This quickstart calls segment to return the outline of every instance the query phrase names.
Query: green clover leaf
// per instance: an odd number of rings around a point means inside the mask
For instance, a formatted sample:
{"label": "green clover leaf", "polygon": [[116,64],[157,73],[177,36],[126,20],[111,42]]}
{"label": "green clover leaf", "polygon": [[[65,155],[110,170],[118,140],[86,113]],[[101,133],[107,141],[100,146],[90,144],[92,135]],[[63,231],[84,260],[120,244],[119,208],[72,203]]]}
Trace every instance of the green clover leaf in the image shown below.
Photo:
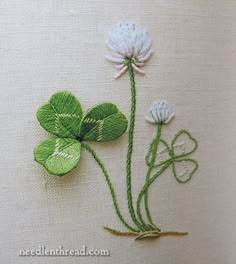
{"label": "green clover leaf", "polygon": [[74,95],[67,91],[61,91],[52,95],[48,103],[45,104],[38,109],[37,116],[38,120],[43,128],[49,132],[57,136],[64,138],[75,138],[79,136],[79,132],[82,115],[82,110],[81,106],[79,102]]}
{"label": "green clover leaf", "polygon": [[[179,183],[185,183],[189,181],[198,168],[198,162],[195,160],[187,157],[191,154],[197,149],[198,145],[198,143],[196,139],[192,137],[192,136],[189,131],[185,129],[181,129],[174,137],[174,138],[171,143],[171,152],[170,152],[173,160],[172,165],[172,170],[174,175],[176,179]],[[181,145],[185,147],[183,149],[177,147]]]}
{"label": "green clover leaf", "polygon": [[[193,153],[197,149],[198,145],[197,140],[193,138],[189,131],[185,129],[181,129],[174,137],[174,138],[169,146],[165,140],[161,139],[159,140],[158,151],[156,155],[155,163],[153,164],[153,168],[158,168],[168,163],[166,162],[171,162],[172,170],[174,175],[176,179],[179,183],[185,183],[189,181],[192,177],[195,172],[198,168],[198,163],[196,160],[189,158],[189,155]],[[153,141],[147,154],[146,158],[146,162],[149,167],[150,165],[152,154],[154,141]]]}
{"label": "green clover leaf", "polygon": [[34,153],[35,160],[46,168],[49,173],[55,175],[62,176],[68,173],[76,167],[80,159],[81,153],[81,145],[78,141],[73,139],[57,138],[52,138],[43,141],[38,144],[35,148]]}
{"label": "green clover leaf", "polygon": [[118,109],[114,104],[107,102],[109,103],[103,103],[99,104],[87,111],[81,122],[80,137],[81,138],[87,141],[109,141],[114,140],[118,138],[126,131],[128,122],[126,118]]}
{"label": "green clover leaf", "polygon": [[59,137],[42,141],[35,147],[34,154],[35,160],[46,168],[49,173],[52,174],[61,176],[66,174],[76,167],[80,159],[81,153],[81,141],[109,141],[114,140],[121,136],[126,131],[128,122],[126,118],[118,109],[114,104],[108,102],[99,104],[87,111],[84,117],[80,103],[74,95],[67,91],[59,91],[52,95],[49,102],[40,107],[37,113],[38,120],[43,128]]}
{"label": "green clover leaf", "polygon": [[[184,157],[189,155],[193,153],[197,148],[198,147],[198,143],[196,139],[191,135],[189,131],[185,129],[181,129],[174,137],[174,138],[171,143],[171,149],[174,155],[175,156],[181,158],[179,157]],[[177,147],[181,145],[185,144],[185,149],[184,151]]]}
{"label": "green clover leaf", "polygon": [[196,160],[188,158],[185,158],[181,159],[175,159],[173,163],[172,161],[172,170],[174,175],[176,179],[179,183],[185,183],[189,181],[198,168],[198,164]]}

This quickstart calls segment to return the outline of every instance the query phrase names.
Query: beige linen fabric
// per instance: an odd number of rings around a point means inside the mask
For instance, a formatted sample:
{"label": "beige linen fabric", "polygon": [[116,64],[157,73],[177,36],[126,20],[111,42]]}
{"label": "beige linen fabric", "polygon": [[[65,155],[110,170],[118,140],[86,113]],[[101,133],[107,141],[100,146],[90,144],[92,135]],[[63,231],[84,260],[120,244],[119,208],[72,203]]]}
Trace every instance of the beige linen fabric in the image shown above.
{"label": "beige linen fabric", "polygon": [[[0,264],[18,263],[48,264],[61,263],[73,264],[80,263],[98,263],[195,264],[234,264],[236,260],[235,246],[236,242],[236,232],[235,191],[236,187],[235,138],[236,129],[235,122],[236,46],[236,2],[232,0],[148,0],[144,1],[134,0],[0,0],[0,85],[1,93],[0,114],[1,164],[0,187]],[[151,208],[156,220],[163,228],[189,231],[191,235],[181,238],[163,238],[159,240],[136,242],[132,239],[115,237],[102,230],[104,225],[122,228],[114,212],[111,198],[102,173],[88,154],[84,153],[79,168],[63,178],[49,176],[43,168],[34,161],[32,153],[35,143],[49,135],[38,124],[35,114],[37,109],[57,89],[68,89],[81,99],[84,110],[100,101],[111,101],[116,103],[125,114],[129,115],[129,84],[127,75],[116,81],[112,79],[116,69],[102,57],[106,53],[105,36],[114,23],[126,18],[135,20],[148,30],[153,40],[154,55],[145,67],[146,77],[137,76],[137,124],[135,132],[135,144],[133,174],[133,190],[135,199],[145,176],[144,156],[154,132],[154,127],[144,121],[144,114],[155,98],[167,98],[176,113],[176,117],[164,130],[169,140],[179,128],[188,127],[199,140],[199,148],[194,157],[200,162],[200,169],[186,186],[178,184],[170,173],[166,173],[151,189]],[[96,150],[112,173],[112,177],[122,209],[127,214],[125,196],[125,160],[127,139],[126,135],[115,142],[106,144],[93,144]],[[90,248],[109,249],[111,257],[54,257],[42,258],[18,257],[19,250],[25,248],[37,248],[41,244],[52,250],[62,244],[64,248],[78,249],[85,245]]]}

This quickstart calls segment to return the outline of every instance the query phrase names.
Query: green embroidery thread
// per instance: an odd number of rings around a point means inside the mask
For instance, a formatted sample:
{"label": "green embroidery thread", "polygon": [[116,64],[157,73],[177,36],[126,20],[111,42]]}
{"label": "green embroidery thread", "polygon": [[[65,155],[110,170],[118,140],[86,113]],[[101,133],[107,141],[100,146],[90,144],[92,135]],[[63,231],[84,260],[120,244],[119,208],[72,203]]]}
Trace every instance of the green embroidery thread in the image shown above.
{"label": "green embroidery thread", "polygon": [[128,147],[126,163],[126,175],[127,195],[128,207],[131,217],[133,221],[136,225],[138,227],[142,230],[146,230],[144,228],[146,227],[145,223],[141,222],[140,224],[136,217],[133,205],[132,190],[131,172],[132,168],[132,157],[133,149],[134,129],[135,124],[136,104],[136,92],[135,81],[134,72],[132,66],[132,60],[127,60],[126,63],[127,64],[130,78],[131,96],[131,106],[129,128],[129,134]]}
{"label": "green embroidery thread", "polygon": [[127,223],[122,214],[120,211],[117,201],[116,195],[109,175],[103,163],[99,158],[95,152],[87,143],[83,142],[82,141],[82,146],[88,151],[97,163],[98,165],[101,169],[105,177],[107,183],[110,190],[111,195],[113,200],[114,207],[117,214],[122,223],[130,230],[134,232],[138,232],[138,230],[132,227]]}
{"label": "green embroidery thread", "polygon": [[[158,177],[171,166],[175,179],[180,183],[186,183],[191,179],[198,167],[197,161],[188,157],[197,149],[198,145],[197,140],[192,136],[188,130],[182,129],[176,134],[169,145],[162,137],[162,133],[165,122],[163,120],[155,122],[157,131],[155,136],[150,145],[145,159],[147,166],[147,173],[143,187],[139,193],[136,205],[136,211],[134,210],[131,189],[131,179],[132,175],[131,164],[133,145],[134,122],[130,122],[129,141],[127,159],[127,193],[128,207],[134,226],[127,222],[122,213],[119,207],[115,191],[109,174],[104,164],[92,148],[86,141],[111,141],[121,136],[127,130],[127,121],[125,117],[113,103],[102,103],[97,105],[86,112],[84,116],[82,114],[82,109],[77,99],[69,91],[63,91],[53,94],[49,102],[54,102],[53,107],[46,104],[39,108],[37,116],[42,127],[60,137],[53,138],[42,141],[35,148],[34,152],[35,160],[45,167],[50,174],[62,176],[68,173],[77,166],[81,156],[81,149],[84,148],[90,153],[101,169],[104,175],[111,194],[116,214],[125,227],[131,231],[123,232],[105,226],[106,230],[115,235],[122,236],[135,236],[137,240],[148,238],[156,238],[169,235],[177,236],[186,235],[186,232],[166,231],[162,231],[154,222],[152,218],[148,203],[148,192],[149,188]],[[191,149],[184,153],[175,153],[177,142],[181,136],[185,136],[192,144]],[[184,175],[179,175],[176,168],[176,163],[191,163],[193,166],[184,180],[180,177]],[[167,151],[169,156],[165,161],[157,161],[158,148],[160,144],[163,144]],[[74,109],[78,112],[78,108],[81,113],[68,113],[71,101],[76,102]],[[141,210],[143,197],[144,197],[145,209],[146,215],[148,222],[144,219]],[[58,106],[56,98],[62,99],[66,102],[63,106]],[[48,109],[53,109],[53,113],[50,119],[48,115]],[[159,110],[163,111],[163,101],[161,106]],[[134,110],[136,106],[134,104],[130,109]],[[133,120],[135,120],[135,110],[133,113]],[[153,110],[158,114],[157,108]],[[136,86],[131,85],[131,89]],[[75,131],[75,126],[79,131]],[[100,127],[102,122],[102,130]]]}
{"label": "green embroidery thread", "polygon": [[[157,126],[157,133],[155,138],[152,143],[149,151],[152,156],[151,159],[149,166],[149,168],[146,177],[146,181],[148,181],[152,172],[155,162],[157,154],[158,146],[161,134],[162,125],[158,125],[160,126]],[[148,189],[145,194],[145,207],[146,213],[149,223],[149,224],[154,225],[149,208],[148,203]],[[156,229],[159,230],[160,230],[160,228],[156,226]]]}
{"label": "green embroidery thread", "polygon": [[[128,71],[130,79],[130,87],[131,95],[129,125],[125,116],[113,103],[105,102],[96,105],[84,113],[78,99],[71,93],[67,91],[59,91],[52,95],[48,102],[41,106],[37,113],[37,118],[42,127],[55,136],[40,142],[34,149],[35,160],[47,170],[49,174],[63,176],[70,172],[77,167],[84,149],[90,154],[100,168],[104,176],[110,192],[117,217],[128,231],[120,231],[110,227],[103,228],[114,235],[121,236],[133,237],[137,240],[152,238],[158,238],[162,236],[183,236],[188,234],[187,232],[167,231],[162,231],[159,225],[154,222],[149,205],[149,189],[159,176],[169,169],[178,183],[186,183],[190,180],[198,168],[198,162],[191,157],[198,147],[198,143],[188,130],[182,129],[176,133],[170,144],[165,140],[163,135],[166,125],[173,119],[174,115],[167,102],[163,100],[154,102],[145,118],[149,122],[155,125],[156,131],[154,138],[151,142],[145,158],[147,170],[143,185],[135,202],[133,198],[132,187],[132,161],[134,145],[134,135],[136,116],[136,92],[135,73],[144,74],[140,68],[152,56],[151,41],[144,29],[128,21],[118,24],[107,43],[112,53],[105,57],[113,63],[119,63],[115,66],[119,71],[115,78],[119,77]],[[105,165],[93,148],[88,142],[108,142],[121,137],[126,131],[128,127],[128,144],[126,162],[126,183],[127,203],[130,219],[127,221],[120,209],[115,190],[110,175]],[[118,42],[125,43],[131,41],[127,46],[117,45]],[[132,48],[134,38],[138,42]],[[185,138],[185,142],[179,142],[181,138]],[[186,141],[190,146],[185,149]],[[165,151],[166,157],[161,156]],[[181,146],[181,152],[177,149]],[[179,171],[183,167],[185,171]]]}
{"label": "green embroidery thread", "polygon": [[[40,142],[35,148],[34,152],[35,160],[44,166],[50,174],[61,176],[65,175],[76,167],[80,158],[81,146],[81,142],[86,141],[97,141],[97,142],[114,140],[121,136],[126,131],[128,123],[126,118],[118,109],[115,105],[109,102],[101,103],[95,106],[86,112],[84,116],[79,102],[76,97],[67,91],[59,91],[52,95],[49,102],[40,107],[37,113],[37,117],[42,127],[57,137]],[[76,157],[76,151],[78,152]]]}
{"label": "green embroidery thread", "polygon": [[57,138],[52,138],[43,141],[38,144],[35,148],[34,154],[35,160],[44,166],[50,174],[52,174],[60,176],[70,172],[72,170],[77,166],[80,159],[81,151],[81,143],[73,139]]}

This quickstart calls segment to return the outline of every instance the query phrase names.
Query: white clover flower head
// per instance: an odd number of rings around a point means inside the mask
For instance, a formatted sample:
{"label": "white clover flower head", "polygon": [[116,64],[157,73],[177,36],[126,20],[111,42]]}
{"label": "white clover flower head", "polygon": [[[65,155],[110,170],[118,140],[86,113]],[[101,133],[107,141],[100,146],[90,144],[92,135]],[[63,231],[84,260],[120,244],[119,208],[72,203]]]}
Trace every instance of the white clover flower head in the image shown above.
{"label": "white clover flower head", "polygon": [[146,120],[151,123],[158,124],[167,124],[175,115],[175,114],[170,108],[166,100],[158,100],[154,102],[150,108],[147,115],[145,117]]}
{"label": "white clover flower head", "polygon": [[143,67],[145,62],[150,58],[153,52],[151,48],[152,44],[152,41],[147,32],[142,28],[138,25],[131,21],[125,21],[117,24],[109,34],[107,41],[107,46],[111,53],[106,55],[105,54],[105,58],[110,61],[117,64],[116,67],[119,72],[114,76],[115,80],[125,73],[128,69],[127,62],[131,62],[134,70],[138,73],[144,75],[144,71],[141,70],[140,67]]}

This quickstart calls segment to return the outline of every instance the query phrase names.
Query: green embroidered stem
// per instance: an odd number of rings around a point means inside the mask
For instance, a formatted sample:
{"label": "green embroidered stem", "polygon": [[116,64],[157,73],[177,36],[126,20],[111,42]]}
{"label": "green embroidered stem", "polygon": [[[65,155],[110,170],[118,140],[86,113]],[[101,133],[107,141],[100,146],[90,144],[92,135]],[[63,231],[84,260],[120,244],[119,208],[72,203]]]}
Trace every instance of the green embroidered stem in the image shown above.
{"label": "green embroidered stem", "polygon": [[140,221],[144,222],[144,220],[141,213],[141,203],[143,195],[145,194],[150,185],[154,182],[156,178],[162,174],[169,166],[172,162],[173,161],[167,161],[163,167],[153,176],[146,181],[140,193],[139,194],[137,201],[137,214],[140,220]]}
{"label": "green embroidered stem", "polygon": [[129,229],[134,232],[138,232],[140,231],[135,228],[131,227],[126,221],[123,216],[120,210],[118,205],[116,195],[113,186],[111,182],[110,177],[103,163],[98,157],[94,150],[86,143],[85,142],[81,142],[82,147],[84,147],[92,156],[100,167],[105,177],[107,183],[110,190],[111,195],[113,200],[113,205],[114,203],[115,210],[121,222]]}
{"label": "green embroidered stem", "polygon": [[[149,179],[154,166],[156,160],[158,147],[161,135],[162,126],[161,124],[157,126],[157,131],[156,136],[153,142],[150,147],[151,149],[152,147],[152,156],[149,167],[146,177],[146,183]],[[150,224],[155,226],[153,222],[149,208],[148,201],[148,188],[147,191],[146,190],[144,200],[145,204],[145,209],[148,220]],[[159,230],[160,230],[157,226],[156,228]]]}
{"label": "green embroidered stem", "polygon": [[129,131],[128,148],[126,164],[126,175],[127,193],[128,207],[131,217],[133,221],[140,229],[145,230],[143,225],[139,223],[139,222],[136,217],[135,212],[133,205],[132,190],[131,172],[132,162],[133,143],[134,133],[135,119],[136,107],[136,95],[135,80],[134,71],[132,66],[132,62],[131,60],[127,60],[127,64],[130,78],[131,94],[131,105],[130,118]]}
{"label": "green embroidered stem", "polygon": [[[153,164],[153,168],[156,168],[161,166],[167,162],[168,161],[172,160],[173,153],[172,152],[169,146],[166,141],[161,138],[160,137],[159,144],[161,143],[165,146],[168,153],[170,157],[170,158],[166,160],[159,163],[159,162]],[[153,146],[154,140],[153,140],[152,144],[151,144],[148,152],[145,158],[147,166],[150,166],[150,161],[149,161]]]}

